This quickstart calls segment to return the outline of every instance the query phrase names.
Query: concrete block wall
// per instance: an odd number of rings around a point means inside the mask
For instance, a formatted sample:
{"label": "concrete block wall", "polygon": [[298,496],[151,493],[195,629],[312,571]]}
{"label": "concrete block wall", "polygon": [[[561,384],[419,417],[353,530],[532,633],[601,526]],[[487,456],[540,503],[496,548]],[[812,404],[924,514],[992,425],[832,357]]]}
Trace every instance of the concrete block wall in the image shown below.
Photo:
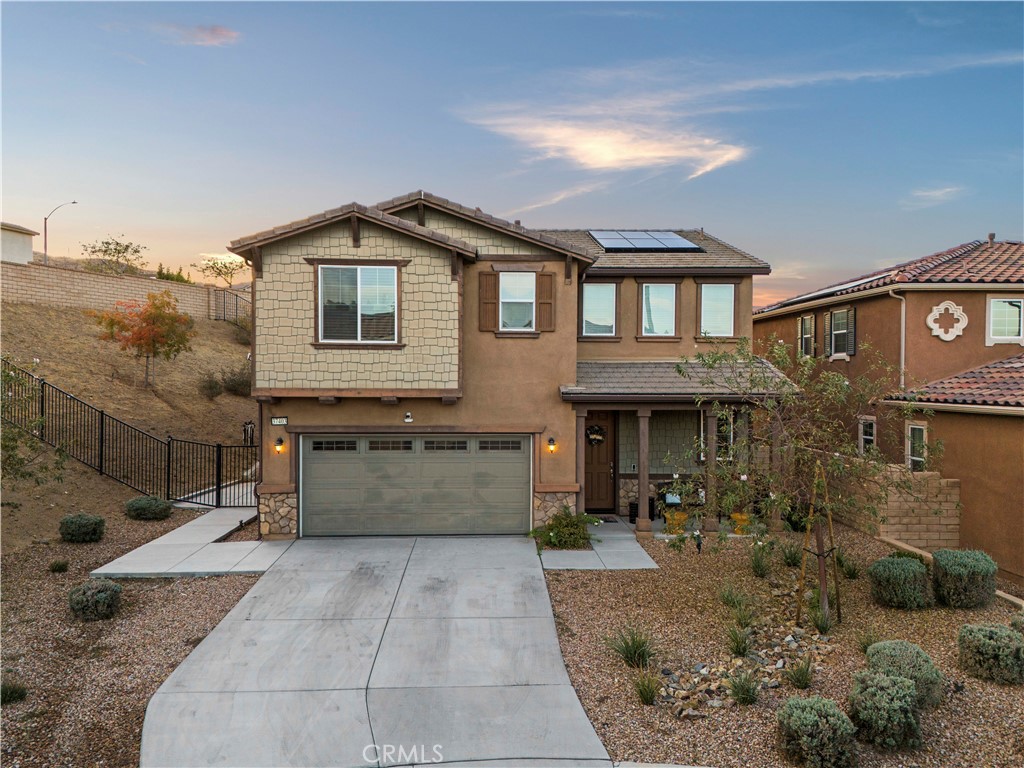
{"label": "concrete block wall", "polygon": [[213,298],[215,289],[211,286],[185,284],[145,277],[105,275],[60,267],[35,264],[19,264],[5,261],[0,266],[0,298],[5,302],[44,304],[53,306],[103,310],[112,308],[116,301],[134,301],[145,302],[149,293],[169,291],[177,298],[179,311],[186,312],[194,318],[213,319]]}

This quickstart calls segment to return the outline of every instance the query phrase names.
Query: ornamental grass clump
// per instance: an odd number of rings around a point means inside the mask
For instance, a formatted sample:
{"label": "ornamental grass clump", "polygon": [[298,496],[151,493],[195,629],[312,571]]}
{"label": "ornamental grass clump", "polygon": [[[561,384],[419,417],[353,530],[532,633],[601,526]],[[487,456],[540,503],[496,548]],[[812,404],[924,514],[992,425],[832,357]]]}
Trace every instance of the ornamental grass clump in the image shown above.
{"label": "ornamental grass clump", "polygon": [[923,563],[916,559],[904,557],[883,557],[871,565],[867,571],[871,584],[871,593],[874,600],[882,606],[909,610],[914,610],[929,607],[932,603],[927,569]]}
{"label": "ornamental grass clump", "polygon": [[0,682],[0,705],[6,706],[24,700],[27,696],[28,692],[26,687],[18,681],[5,679]]}
{"label": "ornamental grass clump", "polygon": [[168,500],[153,496],[140,496],[129,500],[125,504],[125,513],[129,518],[137,520],[164,520],[172,514],[172,504]]}
{"label": "ornamental grass clump", "polygon": [[800,662],[791,665],[785,668],[782,674],[785,679],[795,688],[803,690],[809,687],[813,679],[813,661],[811,655],[807,654]]}
{"label": "ornamental grass clump", "polygon": [[761,685],[758,673],[752,670],[735,671],[725,682],[731,696],[739,705],[753,705],[758,699]]}
{"label": "ornamental grass clump", "polygon": [[958,662],[960,667],[974,677],[1006,685],[1024,685],[1024,635],[1013,629],[999,624],[983,624],[981,625],[963,625],[958,634]]}
{"label": "ornamental grass clump", "polygon": [[631,626],[627,626],[611,637],[605,639],[606,646],[616,653],[627,665],[638,668],[645,668],[649,666],[654,656],[654,647],[653,638],[644,630]]}
{"label": "ornamental grass clump", "polygon": [[770,574],[771,566],[771,546],[766,542],[759,542],[754,542],[751,552],[751,566],[753,574],[759,578],[765,578]]}
{"label": "ornamental grass clump", "polygon": [[733,584],[728,583],[719,590],[719,598],[722,603],[728,607],[735,609],[741,605],[746,605],[750,600],[749,596],[736,588]]}
{"label": "ornamental grass clump", "polygon": [[108,579],[91,579],[72,589],[69,595],[69,606],[73,614],[84,621],[106,620],[112,618],[119,611],[122,586]]}
{"label": "ornamental grass clump", "polygon": [[1023,610],[1011,618],[1010,623],[1010,628],[1018,632],[1024,633],[1024,610]]}
{"label": "ornamental grass clump", "polygon": [[777,713],[781,747],[790,758],[794,758],[813,768],[849,768],[856,764],[855,726],[834,701],[817,696],[806,698],[789,698]]}
{"label": "ornamental grass clump", "polygon": [[869,648],[873,645],[886,639],[875,628],[868,628],[858,634],[857,639],[858,646],[862,653],[866,654]]}
{"label": "ornamental grass clump", "polygon": [[796,567],[800,566],[802,558],[802,549],[799,544],[790,542],[784,542],[780,549],[784,565],[788,567]]}
{"label": "ornamental grass clump", "polygon": [[737,626],[742,629],[747,629],[753,626],[757,618],[757,613],[755,609],[747,603],[741,603],[733,608],[732,613],[733,618]]}
{"label": "ornamental grass clump", "polygon": [[654,704],[657,696],[661,689],[662,685],[660,677],[653,673],[647,670],[642,670],[633,681],[634,689],[643,704],[649,706]]}
{"label": "ornamental grass clump", "polygon": [[974,608],[986,606],[995,598],[997,565],[995,561],[984,552],[969,550],[947,550],[938,550],[933,553],[933,580],[936,599],[943,604],[955,608]]}
{"label": "ornamental grass clump", "polygon": [[900,640],[891,640],[875,643],[867,649],[868,666],[871,671],[895,677],[904,677],[913,681],[916,687],[916,701],[919,709],[929,709],[938,706],[942,702],[944,678],[929,656],[916,644]]}
{"label": "ornamental grass clump", "polygon": [[90,543],[100,541],[103,537],[105,529],[105,519],[99,516],[79,513],[62,517],[59,526],[59,533],[62,540],[71,543]]}
{"label": "ornamental grass clump", "polygon": [[855,674],[853,688],[849,698],[850,717],[856,728],[858,737],[883,750],[915,749],[921,745],[921,734],[915,682],[907,678],[891,676],[869,671],[862,671]]}
{"label": "ornamental grass clump", "polygon": [[736,657],[745,657],[749,654],[751,646],[751,632],[749,629],[737,627],[730,627],[727,632],[727,644],[732,655]]}

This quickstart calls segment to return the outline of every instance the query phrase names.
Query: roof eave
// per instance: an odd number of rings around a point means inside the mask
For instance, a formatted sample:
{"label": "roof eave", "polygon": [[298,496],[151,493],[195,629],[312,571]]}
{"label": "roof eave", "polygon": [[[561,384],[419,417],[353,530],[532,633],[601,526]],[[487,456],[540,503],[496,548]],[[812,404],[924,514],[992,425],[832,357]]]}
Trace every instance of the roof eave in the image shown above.
{"label": "roof eave", "polygon": [[771,266],[746,268],[730,267],[715,268],[711,266],[675,267],[601,267],[599,263],[592,266],[587,270],[589,274],[613,277],[624,277],[638,274],[643,275],[669,277],[698,275],[719,276],[736,276],[767,275],[771,273]]}

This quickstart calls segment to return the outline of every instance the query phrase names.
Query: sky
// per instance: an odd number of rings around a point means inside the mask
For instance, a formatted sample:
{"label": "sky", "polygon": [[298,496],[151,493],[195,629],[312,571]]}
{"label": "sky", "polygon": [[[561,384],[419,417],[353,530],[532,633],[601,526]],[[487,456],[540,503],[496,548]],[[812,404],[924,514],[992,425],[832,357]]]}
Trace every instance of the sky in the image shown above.
{"label": "sky", "polygon": [[49,219],[49,253],[79,257],[82,245],[113,234],[146,246],[150,265],[177,268],[221,252],[234,239],[353,201],[371,204],[420,188],[535,228],[700,228],[771,263],[774,274],[755,280],[755,307],[995,233],[998,240],[1024,238],[1024,3],[250,3],[81,3],[3,2],[0,6],[2,82],[2,218],[41,231],[49,210],[70,200]]}

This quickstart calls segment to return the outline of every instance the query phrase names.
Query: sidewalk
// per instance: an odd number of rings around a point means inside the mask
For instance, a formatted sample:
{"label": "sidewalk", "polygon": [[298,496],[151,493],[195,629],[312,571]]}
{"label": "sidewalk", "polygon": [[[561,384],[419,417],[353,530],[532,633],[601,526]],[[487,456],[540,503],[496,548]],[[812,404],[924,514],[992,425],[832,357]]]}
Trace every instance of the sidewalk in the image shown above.
{"label": "sidewalk", "polygon": [[613,522],[603,522],[599,525],[588,526],[591,536],[591,550],[565,550],[543,549],[540,554],[544,570],[615,570],[658,569],[657,565],[637,541],[634,531],[620,519],[615,518]]}

